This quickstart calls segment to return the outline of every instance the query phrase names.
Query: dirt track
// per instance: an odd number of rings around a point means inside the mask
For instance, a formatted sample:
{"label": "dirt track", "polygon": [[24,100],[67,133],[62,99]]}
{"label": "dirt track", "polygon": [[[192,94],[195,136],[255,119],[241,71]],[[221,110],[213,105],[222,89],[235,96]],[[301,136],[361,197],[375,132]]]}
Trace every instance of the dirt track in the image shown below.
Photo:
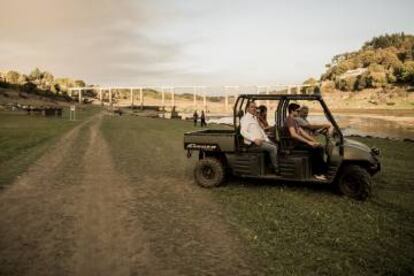
{"label": "dirt track", "polygon": [[250,255],[230,226],[225,223],[219,207],[203,192],[191,185],[186,185],[184,178],[165,178],[165,184],[143,175],[139,182],[130,179],[116,170],[107,142],[101,135],[100,128],[103,116],[98,115],[67,133],[56,146],[52,148],[12,185],[0,194],[0,275],[223,275],[245,275],[255,273],[250,270],[251,260]]}

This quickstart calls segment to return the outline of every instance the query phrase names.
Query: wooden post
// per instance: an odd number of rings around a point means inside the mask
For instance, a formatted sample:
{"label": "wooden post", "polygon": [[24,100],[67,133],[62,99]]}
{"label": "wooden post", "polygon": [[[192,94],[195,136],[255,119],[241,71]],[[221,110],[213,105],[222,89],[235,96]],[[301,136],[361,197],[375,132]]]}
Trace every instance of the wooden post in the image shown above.
{"label": "wooden post", "polygon": [[193,105],[195,111],[197,108],[197,87],[193,87]]}
{"label": "wooden post", "polygon": [[99,99],[102,106],[103,103],[103,95],[102,88],[100,88],[99,91]]}
{"label": "wooden post", "polygon": [[174,107],[175,105],[175,94],[174,96],[175,92],[175,88],[173,87],[171,87],[171,106]]}
{"label": "wooden post", "polygon": [[142,110],[143,108],[143,88],[141,87],[139,88],[140,94],[139,93],[140,97],[140,106]]}
{"label": "wooden post", "polygon": [[112,88],[109,88],[109,103],[112,108]]}
{"label": "wooden post", "polygon": [[207,108],[206,95],[205,91],[204,90],[203,99],[204,111],[207,112]]}
{"label": "wooden post", "polygon": [[131,108],[133,108],[134,104],[134,97],[133,90],[134,89],[130,88],[130,94]]}
{"label": "wooden post", "polygon": [[82,89],[78,89],[79,92],[78,95],[79,104],[82,104]]}
{"label": "wooden post", "polygon": [[161,98],[162,103],[161,104],[163,109],[165,105],[165,94],[164,87],[161,87],[161,92],[162,100]]}

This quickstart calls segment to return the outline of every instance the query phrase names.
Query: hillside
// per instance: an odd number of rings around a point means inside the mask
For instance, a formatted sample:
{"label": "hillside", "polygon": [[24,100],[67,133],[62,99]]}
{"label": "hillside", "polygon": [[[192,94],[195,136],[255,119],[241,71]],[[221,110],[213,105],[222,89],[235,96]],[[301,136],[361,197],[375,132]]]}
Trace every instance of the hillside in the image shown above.
{"label": "hillside", "polygon": [[28,74],[25,74],[14,70],[4,71],[0,71],[0,106],[8,106],[31,105],[35,106],[48,105],[65,105],[71,102],[72,98],[68,96],[68,89],[72,87],[85,87],[86,83],[81,80],[74,80],[70,78],[55,78],[49,71],[42,71],[37,67]]}
{"label": "hillside", "polygon": [[336,89],[344,91],[359,91],[371,88],[383,88],[406,87],[414,85],[414,36],[400,33],[394,34],[387,34],[375,37],[365,43],[358,51],[341,54],[334,56],[330,64],[327,64],[327,71],[322,75],[320,79],[327,90],[332,89]]}

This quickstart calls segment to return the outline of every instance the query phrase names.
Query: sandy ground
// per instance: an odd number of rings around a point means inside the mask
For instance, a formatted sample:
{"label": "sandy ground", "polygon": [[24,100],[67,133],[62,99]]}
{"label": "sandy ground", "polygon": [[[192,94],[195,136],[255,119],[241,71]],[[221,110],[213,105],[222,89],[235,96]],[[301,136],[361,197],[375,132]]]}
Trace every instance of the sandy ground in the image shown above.
{"label": "sandy ground", "polygon": [[[182,179],[168,179],[168,185],[158,185],[149,177],[143,176],[139,181],[130,179],[115,169],[114,161],[99,129],[104,116],[99,114],[69,132],[10,187],[0,194],[0,275],[247,275],[252,274],[250,254],[225,221],[218,205],[196,187],[182,184]],[[168,189],[168,200],[162,191]]]}

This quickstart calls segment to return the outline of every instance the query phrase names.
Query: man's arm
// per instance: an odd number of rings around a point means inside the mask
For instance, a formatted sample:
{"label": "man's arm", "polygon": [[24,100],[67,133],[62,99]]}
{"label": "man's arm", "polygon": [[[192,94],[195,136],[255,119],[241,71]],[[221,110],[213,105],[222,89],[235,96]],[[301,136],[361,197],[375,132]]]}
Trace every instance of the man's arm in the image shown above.
{"label": "man's arm", "polygon": [[307,140],[314,143],[318,143],[315,139],[300,127],[299,128],[299,135],[300,135],[306,139]]}
{"label": "man's arm", "polygon": [[329,124],[310,124],[306,126],[308,129],[312,130],[327,129],[328,129],[332,126]]}
{"label": "man's arm", "polygon": [[289,130],[289,132],[292,138],[302,142],[311,146],[314,146],[315,144],[315,142],[311,140],[309,140],[304,137],[298,133],[296,131],[294,126],[288,128]]}

